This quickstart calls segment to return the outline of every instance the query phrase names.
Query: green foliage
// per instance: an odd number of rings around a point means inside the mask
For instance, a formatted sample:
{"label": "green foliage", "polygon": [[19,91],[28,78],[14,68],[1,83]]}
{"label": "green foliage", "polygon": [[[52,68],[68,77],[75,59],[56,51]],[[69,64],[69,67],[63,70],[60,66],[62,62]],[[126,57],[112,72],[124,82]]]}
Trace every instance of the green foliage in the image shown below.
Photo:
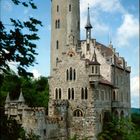
{"label": "green foliage", "polygon": [[109,121],[111,122],[106,123],[104,127],[103,126],[103,131],[100,133],[99,134],[97,138],[99,139],[97,140],[139,140],[140,136],[138,131],[137,131],[135,126],[130,119],[126,118],[119,119],[119,120],[112,117],[113,118]]}
{"label": "green foliage", "polygon": [[0,105],[3,106],[4,106],[6,97],[8,92],[9,92],[10,97],[13,101],[14,100],[19,98],[20,91],[22,88],[24,99],[25,97],[26,104],[32,107],[48,107],[49,95],[49,90],[48,79],[45,77],[41,77],[38,79],[34,79],[30,78],[20,77],[14,74],[10,74],[1,76],[3,79],[3,81],[0,90]]}
{"label": "green foliage", "polygon": [[[38,27],[43,25],[42,24],[41,21],[38,20],[32,17],[31,17],[26,21],[21,21],[18,19],[11,19],[10,18],[12,27],[11,26],[10,31],[8,31],[5,25],[0,20],[0,44],[1,42],[0,53],[1,57],[0,58],[0,71],[3,73],[7,73],[10,69],[9,62],[13,62],[17,64],[17,66],[18,74],[24,76],[33,76],[32,73],[28,72],[27,69],[29,66],[33,66],[35,62],[35,56],[37,55],[36,51],[36,47],[37,47],[35,43],[36,40],[39,40],[39,36],[37,35]],[[29,6],[33,9],[37,9],[37,7],[33,2],[33,0],[24,1],[18,0],[12,0],[12,2],[16,5],[22,4],[24,7],[29,7]],[[26,29],[26,34],[25,32]]]}
{"label": "green foliage", "polygon": [[31,132],[26,135],[24,130],[22,126],[20,125],[22,124],[18,124],[17,121],[11,118],[7,119],[8,118],[4,115],[1,116],[0,129],[1,135],[0,140],[18,140],[20,138],[22,140],[39,140],[40,137],[36,135],[32,132]]}

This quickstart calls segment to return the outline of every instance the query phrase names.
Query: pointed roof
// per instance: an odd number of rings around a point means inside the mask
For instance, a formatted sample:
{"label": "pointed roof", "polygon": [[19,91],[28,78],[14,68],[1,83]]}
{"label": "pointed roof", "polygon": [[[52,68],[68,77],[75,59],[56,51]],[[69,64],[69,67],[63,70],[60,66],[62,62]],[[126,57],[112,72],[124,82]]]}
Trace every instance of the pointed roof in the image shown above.
{"label": "pointed roof", "polygon": [[91,23],[90,22],[90,17],[89,6],[88,9],[87,22],[85,28],[87,29],[91,29],[92,27]]}
{"label": "pointed roof", "polygon": [[21,88],[20,95],[18,101],[21,102],[25,102],[25,100],[23,96],[22,90]]}
{"label": "pointed roof", "polygon": [[95,48],[94,47],[94,51],[92,59],[89,63],[89,65],[99,65],[101,64],[97,61],[97,57],[95,52]]}
{"label": "pointed roof", "polygon": [[6,98],[6,102],[5,100],[6,103],[10,102],[10,100],[9,91]]}

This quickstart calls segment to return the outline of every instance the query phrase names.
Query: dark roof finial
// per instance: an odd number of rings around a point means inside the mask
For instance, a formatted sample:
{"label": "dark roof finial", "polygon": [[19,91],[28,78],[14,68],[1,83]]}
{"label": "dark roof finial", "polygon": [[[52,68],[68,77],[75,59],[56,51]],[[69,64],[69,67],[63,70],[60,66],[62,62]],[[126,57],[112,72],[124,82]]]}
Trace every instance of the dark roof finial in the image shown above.
{"label": "dark roof finial", "polygon": [[88,11],[87,15],[88,13],[87,18],[87,23],[85,27],[87,29],[91,29],[92,27],[91,23],[90,22],[90,14],[89,3],[88,5]]}

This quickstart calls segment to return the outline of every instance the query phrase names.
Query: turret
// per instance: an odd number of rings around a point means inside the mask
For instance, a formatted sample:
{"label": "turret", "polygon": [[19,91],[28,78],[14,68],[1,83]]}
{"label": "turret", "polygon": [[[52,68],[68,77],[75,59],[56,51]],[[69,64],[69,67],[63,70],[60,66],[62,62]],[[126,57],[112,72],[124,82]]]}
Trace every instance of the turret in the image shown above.
{"label": "turret", "polygon": [[91,32],[92,26],[90,22],[90,16],[89,7],[88,7],[87,20],[86,27],[85,25],[86,33],[86,37],[87,41],[89,39],[91,39]]}
{"label": "turret", "polygon": [[97,57],[95,52],[95,48],[94,47],[94,51],[92,59],[89,63],[89,82],[92,84],[98,83],[100,76],[100,64],[97,60]]}
{"label": "turret", "polygon": [[18,101],[18,102],[23,103],[25,102],[25,100],[23,96],[22,90],[21,88],[20,95]]}
{"label": "turret", "polygon": [[80,41],[80,7],[79,0],[53,0],[51,1],[52,5],[51,10],[52,15],[51,24],[51,76],[52,74],[54,69],[55,69],[59,66],[57,65],[62,59],[62,54],[68,50],[70,46],[71,45],[76,47],[78,44],[79,39]]}

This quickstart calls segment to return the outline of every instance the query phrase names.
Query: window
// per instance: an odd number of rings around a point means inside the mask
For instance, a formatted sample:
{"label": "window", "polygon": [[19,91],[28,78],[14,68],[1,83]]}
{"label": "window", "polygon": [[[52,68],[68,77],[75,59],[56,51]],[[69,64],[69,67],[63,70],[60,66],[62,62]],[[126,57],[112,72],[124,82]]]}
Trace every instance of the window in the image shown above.
{"label": "window", "polygon": [[55,93],[55,99],[58,99],[58,90],[56,88]]}
{"label": "window", "polygon": [[92,73],[94,73],[94,66],[92,66]]}
{"label": "window", "polygon": [[59,19],[55,21],[55,27],[56,29],[60,28],[60,20]]}
{"label": "window", "polygon": [[76,80],[76,73],[74,68],[73,74],[74,72],[74,76],[73,79]]}
{"label": "window", "polygon": [[74,89],[72,87],[72,99],[74,99]]}
{"label": "window", "polygon": [[61,89],[59,87],[59,99],[61,99]]}
{"label": "window", "polygon": [[59,12],[59,6],[57,4],[57,12]]}
{"label": "window", "polygon": [[57,39],[56,44],[56,49],[60,48],[59,47],[59,41]]}
{"label": "window", "polygon": [[58,100],[56,99],[61,99],[61,95],[62,97],[61,92],[61,88],[59,88],[59,91],[56,87],[55,94],[55,99]]}
{"label": "window", "polygon": [[81,99],[84,99],[84,89],[82,87],[81,92]]}
{"label": "window", "polygon": [[83,117],[83,113],[80,109],[76,109],[73,113],[73,116],[76,117]]}
{"label": "window", "polygon": [[55,28],[57,28],[58,21],[56,19],[55,24]]}
{"label": "window", "polygon": [[69,12],[71,12],[71,5],[69,5]]}
{"label": "window", "polygon": [[57,28],[60,28],[60,20],[58,20],[58,23]]}
{"label": "window", "polygon": [[70,80],[72,80],[72,68],[70,68]]}
{"label": "window", "polygon": [[71,67],[70,67],[69,71],[68,68],[66,72],[66,77],[67,81],[70,80],[76,80],[76,70]]}
{"label": "window", "polygon": [[56,65],[57,67],[58,60],[59,60],[57,56],[56,61]]}
{"label": "window", "polygon": [[98,66],[95,66],[95,72],[97,75],[98,71]]}
{"label": "window", "polygon": [[88,97],[88,92],[86,87],[85,89],[85,99],[89,98]]}
{"label": "window", "polygon": [[68,97],[69,101],[70,99],[74,100],[74,88],[70,89],[69,87],[68,92]]}
{"label": "window", "polygon": [[70,94],[70,87],[68,90],[68,99],[70,99],[71,95],[70,96],[71,92]]}
{"label": "window", "polygon": [[69,74],[68,69],[66,73],[67,81],[69,78]]}
{"label": "window", "polygon": [[83,87],[81,90],[81,99],[88,99],[88,92],[87,88],[84,89]]}

